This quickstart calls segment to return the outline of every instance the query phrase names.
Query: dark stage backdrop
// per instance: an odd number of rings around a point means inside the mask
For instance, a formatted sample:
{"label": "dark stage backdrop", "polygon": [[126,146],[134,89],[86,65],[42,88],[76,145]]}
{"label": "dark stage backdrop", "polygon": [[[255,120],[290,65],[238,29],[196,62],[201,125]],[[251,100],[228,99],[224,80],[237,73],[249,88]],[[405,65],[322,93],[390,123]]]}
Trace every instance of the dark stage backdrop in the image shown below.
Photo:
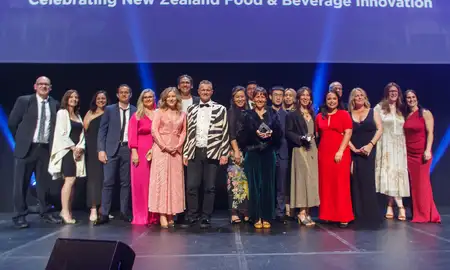
{"label": "dark stage backdrop", "polygon": [[[175,86],[177,77],[182,74],[189,74],[194,78],[195,92],[199,82],[204,79],[212,80],[215,91],[213,100],[228,106],[232,87],[239,84],[244,85],[250,80],[255,80],[262,86],[269,88],[274,85],[281,85],[297,89],[302,86],[313,86],[319,65],[313,64],[152,64],[104,64],[74,65],[0,64],[2,96],[0,103],[7,115],[19,95],[33,93],[33,83],[38,76],[45,75],[52,79],[53,89],[51,95],[57,99],[61,98],[66,89],[72,88],[80,91],[83,116],[95,91],[101,89],[107,90],[113,102],[115,102],[115,92],[118,85],[126,82],[133,88],[133,103],[135,103],[141,89],[150,84],[159,95],[166,86]],[[417,90],[421,105],[431,109],[435,117],[435,135],[434,152],[442,141],[450,124],[449,103],[450,65],[381,65],[349,64],[322,65],[325,71],[318,80],[324,82],[323,92],[331,81],[338,80],[343,83],[346,99],[350,90],[355,87],[361,87],[367,91],[373,106],[381,99],[385,84],[391,81],[397,82],[404,90],[411,88]],[[0,211],[12,211],[12,179],[13,167],[12,152],[4,137],[0,133],[0,171],[1,175],[0,204]],[[450,159],[450,154],[444,154],[432,174],[433,187],[438,205],[450,205],[450,198],[448,194],[450,184],[448,180]],[[225,173],[218,180],[218,195],[215,208],[227,208]],[[85,181],[81,180],[77,184],[76,206],[85,207],[84,191]],[[56,182],[54,189],[58,190]],[[57,195],[54,200],[58,201]]]}

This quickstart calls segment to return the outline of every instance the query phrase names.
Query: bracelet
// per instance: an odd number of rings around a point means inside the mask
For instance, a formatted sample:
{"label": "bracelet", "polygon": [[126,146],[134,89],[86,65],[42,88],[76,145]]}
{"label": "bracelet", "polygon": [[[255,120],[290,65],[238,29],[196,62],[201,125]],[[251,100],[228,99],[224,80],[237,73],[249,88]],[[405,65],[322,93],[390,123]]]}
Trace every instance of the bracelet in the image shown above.
{"label": "bracelet", "polygon": [[369,143],[373,145],[374,146],[376,145],[371,141]]}

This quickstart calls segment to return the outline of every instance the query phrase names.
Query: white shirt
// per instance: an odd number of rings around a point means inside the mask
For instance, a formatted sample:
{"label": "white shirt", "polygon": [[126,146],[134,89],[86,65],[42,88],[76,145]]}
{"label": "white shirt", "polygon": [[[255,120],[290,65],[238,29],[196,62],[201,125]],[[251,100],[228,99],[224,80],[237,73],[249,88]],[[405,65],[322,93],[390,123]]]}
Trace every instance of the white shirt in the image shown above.
{"label": "white shirt", "polygon": [[[33,143],[49,143],[50,129],[50,125],[51,115],[50,108],[48,100],[48,98],[44,100],[38,95],[36,95],[37,99],[37,104],[38,112],[37,116],[38,116],[37,120],[37,124],[35,130],[33,138]],[[39,133],[39,128],[41,121],[42,101],[46,102],[45,103],[45,115],[44,142],[40,142],[38,139]]]}
{"label": "white shirt", "polygon": [[124,119],[123,118],[123,111],[125,110],[126,119],[126,123],[124,133],[123,142],[128,142],[128,129],[130,118],[130,105],[129,103],[126,109],[121,109],[123,108],[119,106],[120,119],[121,123],[121,127],[122,127]]}
{"label": "white shirt", "polygon": [[[203,148],[207,147],[209,130],[212,111],[212,106],[211,101],[204,103],[200,100],[199,105],[197,116],[196,138],[196,147]],[[203,104],[208,104],[211,106],[207,107],[199,107]]]}
{"label": "white shirt", "polygon": [[193,104],[193,99],[191,95],[191,98],[187,99],[182,99],[182,111],[186,113],[187,113],[187,108],[191,105]]}

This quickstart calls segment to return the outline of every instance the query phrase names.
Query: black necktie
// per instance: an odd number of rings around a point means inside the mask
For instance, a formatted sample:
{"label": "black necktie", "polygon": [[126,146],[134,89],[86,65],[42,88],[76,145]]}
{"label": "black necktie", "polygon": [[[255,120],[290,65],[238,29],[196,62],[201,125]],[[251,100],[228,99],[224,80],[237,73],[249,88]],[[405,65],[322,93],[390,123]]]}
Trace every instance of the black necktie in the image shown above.
{"label": "black necktie", "polygon": [[123,118],[121,130],[120,135],[120,142],[124,142],[123,139],[124,141],[124,137],[126,122],[127,122],[126,113],[127,110],[120,109],[122,110]]}
{"label": "black necktie", "polygon": [[206,107],[210,107],[210,104],[206,103],[207,104],[200,104],[200,108]]}
{"label": "black necktie", "polygon": [[41,143],[46,143],[45,140],[45,131],[46,113],[46,101],[42,101],[41,104],[41,110],[39,127],[38,132],[38,142]]}

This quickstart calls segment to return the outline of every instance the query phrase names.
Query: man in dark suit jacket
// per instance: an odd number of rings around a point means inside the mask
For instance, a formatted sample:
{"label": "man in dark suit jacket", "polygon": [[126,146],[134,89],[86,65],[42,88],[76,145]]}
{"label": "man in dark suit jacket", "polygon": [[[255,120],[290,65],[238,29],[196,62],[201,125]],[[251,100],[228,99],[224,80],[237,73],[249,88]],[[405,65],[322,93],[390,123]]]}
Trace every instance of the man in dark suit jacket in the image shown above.
{"label": "man in dark suit jacket", "polygon": [[117,95],[119,102],[115,104],[107,106],[101,119],[98,135],[98,158],[104,165],[104,179],[102,192],[101,215],[94,225],[106,224],[109,220],[109,215],[111,207],[114,187],[116,178],[116,172],[119,171],[120,184],[121,188],[120,193],[120,209],[121,213],[120,218],[130,223],[132,219],[129,215],[130,185],[130,151],[128,147],[128,126],[130,118],[136,111],[136,107],[129,103],[132,94],[131,89],[128,85],[120,85],[117,91]]}
{"label": "man in dark suit jacket", "polygon": [[286,224],[286,204],[289,204],[290,186],[290,182],[288,178],[289,162],[289,156],[288,147],[285,135],[285,129],[286,117],[288,113],[282,107],[285,89],[280,86],[276,86],[271,88],[270,94],[270,98],[272,102],[272,108],[278,112],[281,126],[283,133],[280,146],[276,153],[276,170],[277,192],[277,219]]}
{"label": "man in dark suit jacket", "polygon": [[28,213],[28,207],[26,201],[27,192],[30,182],[31,175],[35,172],[36,178],[36,186],[41,218],[48,223],[61,223],[60,219],[54,217],[49,213],[50,207],[46,199],[49,182],[51,178],[48,172],[48,166],[52,141],[56,119],[56,113],[60,103],[48,95],[51,90],[51,83],[49,78],[45,77],[39,77],[35,82],[34,87],[36,94],[21,96],[17,99],[13,108],[9,116],[8,125],[16,143],[14,151],[15,162],[14,175],[14,209],[15,213],[13,220],[15,227],[20,228],[25,228],[30,227],[25,218]]}

